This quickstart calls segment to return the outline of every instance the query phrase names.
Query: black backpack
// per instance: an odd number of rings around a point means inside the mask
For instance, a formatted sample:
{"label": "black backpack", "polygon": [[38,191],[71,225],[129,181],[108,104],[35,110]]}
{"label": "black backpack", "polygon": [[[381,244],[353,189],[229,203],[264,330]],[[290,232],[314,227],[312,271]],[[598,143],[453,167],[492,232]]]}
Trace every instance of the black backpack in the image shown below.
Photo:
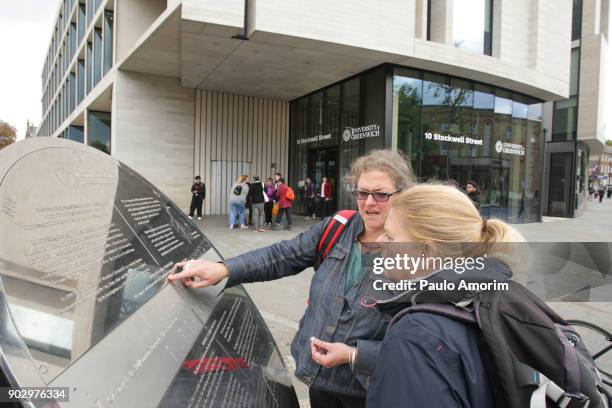
{"label": "black backpack", "polygon": [[[451,303],[418,303],[404,309],[394,316],[389,326],[406,314],[422,312],[436,314],[477,326],[480,331],[480,351],[491,385],[496,408],[553,407],[582,408],[607,408],[612,406],[610,395],[605,389],[595,364],[580,337],[572,327],[529,290],[517,282],[508,280],[509,290],[480,292],[471,304],[470,309],[460,308]],[[540,375],[547,377],[540,381]]]}
{"label": "black backpack", "polygon": [[242,186],[240,185],[236,185],[233,190],[233,194],[237,196],[240,196],[242,192]]}

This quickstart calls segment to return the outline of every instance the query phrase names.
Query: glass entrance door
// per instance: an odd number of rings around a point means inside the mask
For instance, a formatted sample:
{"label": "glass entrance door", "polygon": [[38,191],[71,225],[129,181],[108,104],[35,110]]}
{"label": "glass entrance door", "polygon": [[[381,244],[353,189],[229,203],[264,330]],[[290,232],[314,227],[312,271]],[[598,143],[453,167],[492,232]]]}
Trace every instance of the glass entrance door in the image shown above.
{"label": "glass entrance door", "polygon": [[[322,178],[326,177],[331,184],[333,192],[333,199],[330,205],[329,212],[335,212],[337,207],[339,188],[338,171],[338,152],[336,148],[328,148],[324,149],[318,149],[309,151],[308,167],[308,171],[307,175],[312,177],[318,189],[320,189]],[[318,215],[320,210],[317,202],[317,213]]]}

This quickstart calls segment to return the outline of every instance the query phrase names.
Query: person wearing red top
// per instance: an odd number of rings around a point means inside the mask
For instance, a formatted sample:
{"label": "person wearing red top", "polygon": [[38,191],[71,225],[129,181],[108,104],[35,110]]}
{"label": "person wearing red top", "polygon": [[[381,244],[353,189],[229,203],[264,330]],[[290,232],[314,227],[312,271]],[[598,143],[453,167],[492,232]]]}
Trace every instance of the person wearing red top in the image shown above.
{"label": "person wearing red top", "polygon": [[291,229],[292,220],[291,213],[291,207],[293,202],[285,197],[288,189],[285,183],[285,178],[279,178],[275,195],[276,199],[278,203],[279,210],[277,216],[275,224],[273,225],[273,229],[278,229],[281,225],[280,223],[282,219],[284,213],[286,221],[284,228],[288,230]]}
{"label": "person wearing red top", "polygon": [[327,177],[322,177],[322,181],[317,193],[319,200],[321,211],[321,219],[322,219],[330,215],[331,202],[333,198],[333,193],[332,186]]}

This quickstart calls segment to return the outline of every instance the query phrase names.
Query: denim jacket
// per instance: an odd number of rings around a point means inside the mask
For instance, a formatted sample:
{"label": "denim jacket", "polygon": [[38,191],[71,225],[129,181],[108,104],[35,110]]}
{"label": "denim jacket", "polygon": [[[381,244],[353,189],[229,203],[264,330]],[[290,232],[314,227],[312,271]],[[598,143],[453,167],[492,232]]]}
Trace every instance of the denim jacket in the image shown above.
{"label": "denim jacket", "polygon": [[[254,250],[225,261],[229,274],[227,287],[247,282],[268,281],[299,273],[310,266],[316,268],[310,287],[310,303],[299,324],[299,329],[292,342],[291,353],[296,362],[296,376],[307,385],[320,390],[352,396],[365,397],[367,387],[376,366],[381,343],[391,317],[375,307],[369,307],[367,299],[379,299],[383,293],[373,290],[373,281],[381,277],[368,271],[359,282],[345,294],[346,269],[352,244],[363,230],[363,221],[357,213],[323,262],[318,266],[317,245],[330,218],[325,219],[292,239]],[[352,372],[348,364],[329,369],[315,363],[311,358],[310,341],[311,335],[327,342],[341,342],[357,348],[356,373]]]}

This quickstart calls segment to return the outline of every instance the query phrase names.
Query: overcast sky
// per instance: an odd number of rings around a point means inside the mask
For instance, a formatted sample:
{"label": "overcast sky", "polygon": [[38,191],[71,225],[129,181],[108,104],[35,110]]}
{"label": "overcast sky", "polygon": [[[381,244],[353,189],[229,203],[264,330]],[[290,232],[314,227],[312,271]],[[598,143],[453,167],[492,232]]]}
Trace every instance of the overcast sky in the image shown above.
{"label": "overcast sky", "polygon": [[[38,127],[42,115],[41,96],[42,89],[41,76],[43,63],[49,44],[51,32],[60,0],[20,0],[14,1],[0,0],[3,4],[0,9],[0,119],[5,121],[16,127],[19,139],[24,137],[27,119],[31,121]],[[612,94],[612,53],[608,49],[607,85],[606,90],[609,99]],[[606,112],[607,132],[612,132],[612,99],[608,100]],[[612,136],[608,133],[607,138],[612,140]]]}
{"label": "overcast sky", "polygon": [[26,123],[29,118],[37,127],[42,115],[41,95],[42,91],[41,76],[43,63],[49,43],[55,15],[60,0],[21,0],[13,1],[3,0],[0,9],[0,119],[9,123],[17,128],[18,138],[24,138]]}

